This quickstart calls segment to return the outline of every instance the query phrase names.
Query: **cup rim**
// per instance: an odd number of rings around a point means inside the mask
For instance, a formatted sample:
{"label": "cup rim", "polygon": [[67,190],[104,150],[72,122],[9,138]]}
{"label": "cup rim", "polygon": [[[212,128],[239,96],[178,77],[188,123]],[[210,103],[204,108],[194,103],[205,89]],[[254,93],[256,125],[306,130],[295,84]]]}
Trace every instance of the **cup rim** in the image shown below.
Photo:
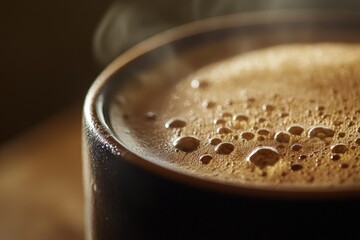
{"label": "cup rim", "polygon": [[239,13],[209,18],[188,23],[171,29],[158,34],[143,41],[131,48],[119,56],[108,65],[99,75],[89,89],[86,96],[83,108],[83,119],[87,128],[91,130],[101,142],[108,146],[125,160],[129,161],[137,166],[169,180],[214,191],[219,191],[228,194],[251,196],[259,197],[287,199],[291,198],[302,199],[344,198],[360,196],[360,188],[352,187],[346,187],[339,189],[319,187],[304,188],[296,187],[281,187],[279,188],[261,185],[257,186],[253,184],[237,184],[207,179],[194,176],[165,167],[147,160],[130,151],[127,147],[119,142],[107,126],[104,120],[104,115],[98,110],[98,106],[103,100],[101,96],[107,81],[129,62],[148,52],[165,45],[170,44],[174,41],[179,39],[213,30],[256,24],[274,23],[282,21],[298,22],[299,19],[313,21],[315,17],[319,21],[325,21],[330,18],[333,20],[360,21],[360,14],[355,12],[347,11],[321,10],[268,10],[252,12]]}

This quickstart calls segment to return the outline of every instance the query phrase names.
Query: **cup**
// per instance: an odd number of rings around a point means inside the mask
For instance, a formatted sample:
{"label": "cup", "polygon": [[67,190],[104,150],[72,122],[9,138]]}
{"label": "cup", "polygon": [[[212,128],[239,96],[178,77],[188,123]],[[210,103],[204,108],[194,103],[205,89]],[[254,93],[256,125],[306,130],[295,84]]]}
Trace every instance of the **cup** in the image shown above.
{"label": "cup", "polygon": [[[185,75],[207,64],[251,50],[287,43],[303,43],[326,42],[360,43],[360,15],[347,12],[305,11],[275,11],[271,12],[244,13],[218,17],[195,22],[164,32],[141,43],[120,56],[105,69],[91,87],[85,100],[83,116],[83,167],[86,219],[86,239],[260,239],[264,238],[285,239],[338,237],[356,239],[360,238],[360,233],[357,229],[357,220],[360,215],[359,188],[314,188],[310,189],[240,186],[200,178],[177,171],[140,156],[115,134],[109,115],[109,106],[114,100],[117,89],[121,89],[136,74],[147,71],[161,62],[176,61],[177,56],[185,52],[195,51],[205,44],[213,44],[214,52],[202,52],[197,60],[187,59],[186,64],[193,67],[176,73]],[[226,43],[222,49],[215,49],[219,42]],[[164,79],[175,73],[163,72]]]}

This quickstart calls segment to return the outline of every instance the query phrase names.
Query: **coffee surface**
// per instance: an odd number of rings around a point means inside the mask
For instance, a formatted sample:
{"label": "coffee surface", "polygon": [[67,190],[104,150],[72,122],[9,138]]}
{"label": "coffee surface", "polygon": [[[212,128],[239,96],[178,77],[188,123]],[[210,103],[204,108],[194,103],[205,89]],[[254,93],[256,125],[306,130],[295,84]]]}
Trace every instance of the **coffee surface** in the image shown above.
{"label": "coffee surface", "polygon": [[282,45],[251,51],[214,63],[193,71],[185,77],[162,81],[156,81],[156,75],[139,76],[136,83],[120,89],[110,111],[111,125],[119,140],[132,151],[144,158],[184,173],[207,179],[234,184],[303,187],[360,187],[360,44],[317,43],[315,44],[296,44]]}

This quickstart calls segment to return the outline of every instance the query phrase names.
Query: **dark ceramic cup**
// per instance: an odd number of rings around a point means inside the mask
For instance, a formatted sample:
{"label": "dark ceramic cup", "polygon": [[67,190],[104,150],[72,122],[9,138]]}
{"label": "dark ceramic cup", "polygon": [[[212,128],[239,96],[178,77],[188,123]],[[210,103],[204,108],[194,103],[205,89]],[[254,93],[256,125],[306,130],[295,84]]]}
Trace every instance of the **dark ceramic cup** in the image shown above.
{"label": "dark ceramic cup", "polygon": [[[340,12],[261,12],[220,17],[193,23],[174,29],[154,37],[129,50],[108,66],[98,78],[89,91],[84,105],[83,124],[83,164],[86,216],[86,239],[266,239],[290,239],[311,238],[322,239],[337,237],[355,239],[360,239],[360,231],[357,226],[360,215],[359,189],[330,189],[326,188],[308,189],[281,189],[266,187],[237,186],[187,175],[157,164],[129,150],[127,144],[114,134],[109,115],[109,106],[113,100],[117,89],[122,88],[133,75],[151,68],[157,64],[185,51],[191,51],[205,44],[215,44],[220,41],[229,43],[219,51],[205,51],[201,57],[201,63],[187,62],[195,69],[223,58],[254,49],[285,43],[324,42],[360,42],[360,17],[355,14]],[[167,54],[170,47],[173,54]]]}

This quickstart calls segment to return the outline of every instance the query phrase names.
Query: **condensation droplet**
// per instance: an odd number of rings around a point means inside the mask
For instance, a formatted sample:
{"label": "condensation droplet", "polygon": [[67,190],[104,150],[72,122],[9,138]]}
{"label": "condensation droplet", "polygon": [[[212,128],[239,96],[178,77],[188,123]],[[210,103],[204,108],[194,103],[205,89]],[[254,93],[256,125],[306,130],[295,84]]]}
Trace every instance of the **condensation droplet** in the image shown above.
{"label": "condensation droplet", "polygon": [[227,122],[223,119],[214,119],[213,123],[216,125],[223,124],[224,124]]}
{"label": "condensation droplet", "polygon": [[294,171],[298,171],[302,169],[304,167],[302,165],[298,164],[294,164],[292,165],[291,166],[291,170]]}
{"label": "condensation droplet", "polygon": [[335,132],[333,129],[323,126],[315,126],[311,128],[310,129],[308,133],[308,137],[312,138],[317,137],[323,139],[323,138],[332,137],[334,136]]}
{"label": "condensation droplet", "polygon": [[208,86],[210,84],[206,81],[201,79],[196,79],[198,78],[194,79],[191,82],[191,87],[195,89],[202,88],[204,88]]}
{"label": "condensation droplet", "polygon": [[229,142],[224,142],[222,143],[221,143],[215,147],[215,152],[219,154],[227,155],[234,151],[234,147],[235,148],[233,144]]}
{"label": "condensation droplet", "polygon": [[297,125],[293,125],[287,128],[287,132],[288,132],[294,135],[300,135],[304,132],[304,128],[301,126]]}
{"label": "condensation droplet", "polygon": [[199,147],[200,141],[200,140],[194,137],[190,136],[186,136],[184,137],[180,137],[178,138],[173,142],[173,146],[178,149],[185,152],[191,152],[195,150]]}
{"label": "condensation droplet", "polygon": [[151,112],[147,112],[145,116],[146,119],[149,120],[155,120],[156,118],[156,114],[155,113],[150,111]]}
{"label": "condensation droplet", "polygon": [[210,162],[213,158],[212,156],[208,154],[203,154],[205,155],[201,155],[199,158],[199,160],[202,162],[200,163],[206,164],[210,163]]}
{"label": "condensation droplet", "polygon": [[186,121],[185,121],[181,119],[171,119],[169,120],[165,123],[165,127],[168,128],[182,128],[186,126]]}
{"label": "condensation droplet", "polygon": [[241,135],[242,138],[248,140],[250,140],[254,138],[255,136],[255,134],[251,132],[243,132]]}
{"label": "condensation droplet", "polygon": [[331,146],[331,152],[334,153],[345,153],[347,150],[347,146],[344,144],[338,144]]}
{"label": "condensation droplet", "polygon": [[265,136],[270,134],[270,130],[263,128],[262,129],[258,129],[257,132],[257,134],[261,135],[265,135]]}
{"label": "condensation droplet", "polygon": [[217,133],[222,134],[228,134],[232,132],[231,129],[230,129],[226,127],[221,127],[217,129]]}
{"label": "condensation droplet", "polygon": [[245,115],[241,114],[237,114],[239,115],[234,115],[233,120],[236,121],[248,121],[249,117]]}
{"label": "condensation droplet", "polygon": [[275,106],[270,104],[263,104],[262,106],[262,110],[269,112],[273,111],[275,108]]}
{"label": "condensation droplet", "polygon": [[341,156],[337,154],[332,154],[330,157],[331,160],[336,161],[340,160]]}
{"label": "condensation droplet", "polygon": [[215,107],[216,103],[215,105],[215,102],[208,100],[206,100],[202,102],[202,106],[205,108],[211,108]]}
{"label": "condensation droplet", "polygon": [[273,165],[280,159],[280,155],[278,151],[275,148],[267,146],[263,146],[261,147],[257,147],[247,156],[246,160],[250,161],[256,165],[262,168],[268,165]]}
{"label": "condensation droplet", "polygon": [[300,144],[294,144],[291,146],[291,150],[294,151],[299,151],[302,147],[302,145]]}
{"label": "condensation droplet", "polygon": [[277,132],[274,137],[275,140],[282,143],[289,143],[290,139],[290,134],[289,134],[286,132]]}
{"label": "condensation droplet", "polygon": [[223,141],[219,138],[215,138],[217,137],[210,139],[210,144],[215,146],[221,143]]}

